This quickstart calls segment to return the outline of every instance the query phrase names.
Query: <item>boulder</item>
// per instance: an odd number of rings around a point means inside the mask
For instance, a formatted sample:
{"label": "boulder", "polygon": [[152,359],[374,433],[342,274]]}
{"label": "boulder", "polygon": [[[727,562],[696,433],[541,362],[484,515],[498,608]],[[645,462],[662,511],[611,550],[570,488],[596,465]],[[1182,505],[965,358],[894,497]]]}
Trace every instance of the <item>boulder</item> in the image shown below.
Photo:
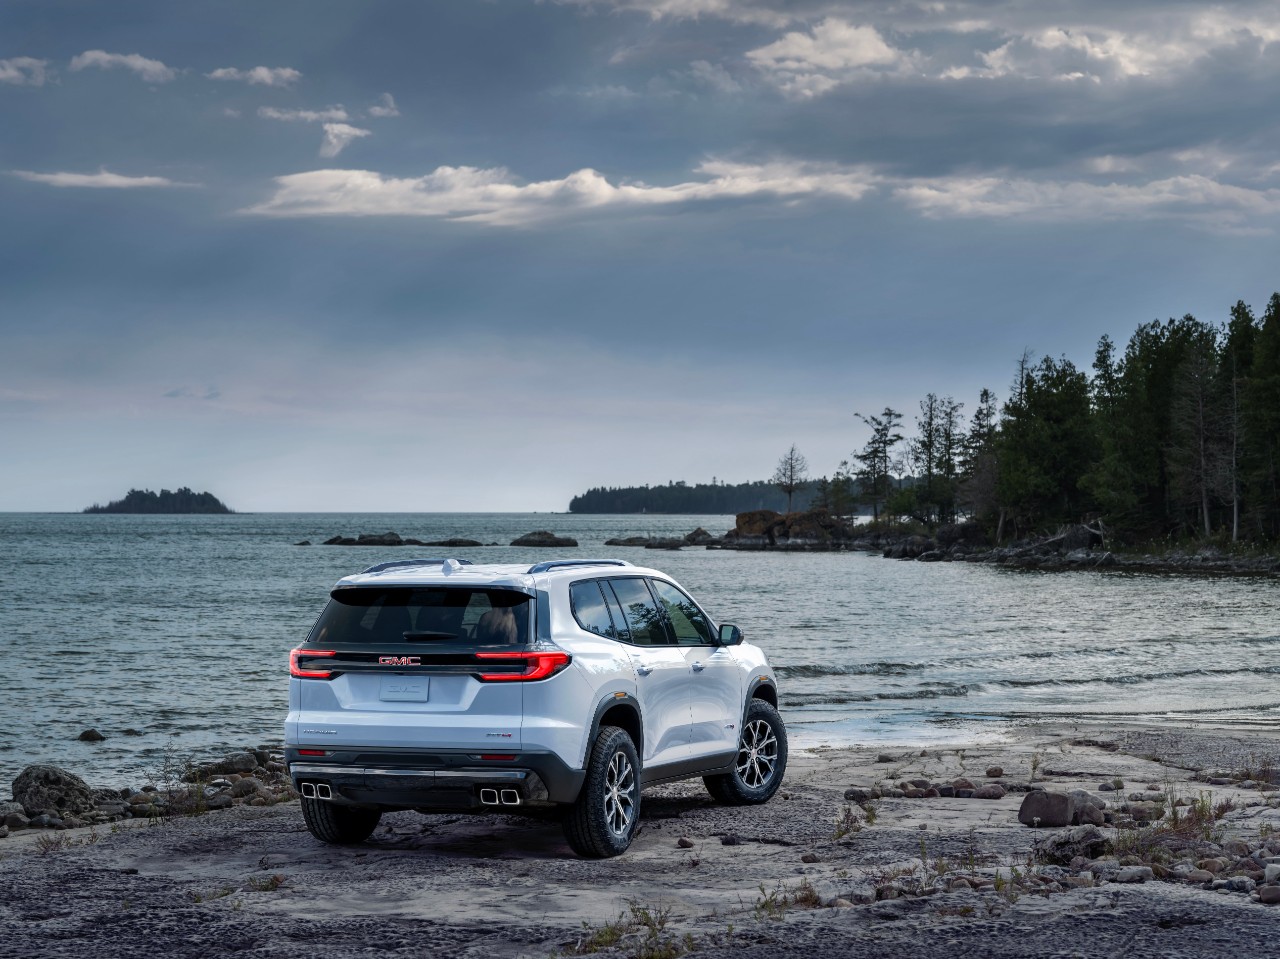
{"label": "boulder", "polygon": [[481,542],[464,538],[450,538],[445,540],[431,541],[427,542],[423,545],[432,546],[454,548],[469,548],[480,547],[483,545]]}
{"label": "boulder", "polygon": [[1058,792],[1036,791],[1026,793],[1018,813],[1018,819],[1024,825],[1037,828],[1058,828],[1072,825],[1076,818],[1076,800],[1072,795]]}
{"label": "boulder", "polygon": [[569,547],[578,547],[578,542],[572,538],[560,537],[548,531],[542,530],[532,532],[516,539],[511,542],[511,546],[548,548]]}
{"label": "boulder", "polygon": [[714,542],[717,538],[700,526],[684,537],[684,541],[688,544],[693,545],[704,545],[711,542]]}
{"label": "boulder", "polygon": [[989,778],[999,778],[1004,775],[1004,771],[1002,767],[998,766],[992,766],[987,768],[986,775]]}
{"label": "boulder", "polygon": [[1036,854],[1045,862],[1063,865],[1069,864],[1073,858],[1080,856],[1091,860],[1106,854],[1111,848],[1111,843],[1096,825],[1089,824],[1066,829],[1052,834],[1038,841],[1034,847]]}
{"label": "boulder", "polygon": [[106,740],[105,736],[95,729],[90,728],[81,732],[77,738],[79,741],[90,742],[100,742]]}
{"label": "boulder", "polygon": [[996,783],[989,783],[978,788],[973,791],[973,798],[995,800],[1002,799],[1006,794],[1004,787]]}
{"label": "boulder", "polygon": [[189,782],[208,780],[216,776],[237,773],[250,773],[258,766],[258,760],[254,753],[247,751],[239,751],[228,755],[221,760],[199,766],[182,778]]}
{"label": "boulder", "polygon": [[381,534],[359,534],[355,545],[384,546],[399,546],[404,545],[404,541],[400,535],[392,531]]}
{"label": "boulder", "polygon": [[765,536],[767,531],[782,515],[772,510],[757,510],[737,514],[735,518],[735,525],[734,534],[738,537],[754,537]]}
{"label": "boulder", "polygon": [[44,814],[56,815],[89,813],[95,808],[93,793],[82,778],[52,765],[33,765],[25,768],[14,781],[12,789],[15,801],[21,803],[27,815],[34,818]]}
{"label": "boulder", "polygon": [[630,536],[632,537],[612,538],[605,541],[604,546],[644,547],[648,545],[651,541],[650,537],[644,536]]}

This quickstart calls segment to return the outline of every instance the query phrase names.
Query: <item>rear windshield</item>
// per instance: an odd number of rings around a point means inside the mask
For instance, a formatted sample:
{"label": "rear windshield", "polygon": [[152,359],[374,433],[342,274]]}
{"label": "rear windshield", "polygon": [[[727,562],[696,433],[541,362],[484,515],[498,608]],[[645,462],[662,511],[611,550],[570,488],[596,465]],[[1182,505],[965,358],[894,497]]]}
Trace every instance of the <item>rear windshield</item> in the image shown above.
{"label": "rear windshield", "polygon": [[330,601],[308,637],[308,643],[318,646],[357,644],[397,644],[412,642],[478,645],[527,645],[529,641],[531,598],[526,594],[509,590],[450,588],[364,588],[335,589]]}

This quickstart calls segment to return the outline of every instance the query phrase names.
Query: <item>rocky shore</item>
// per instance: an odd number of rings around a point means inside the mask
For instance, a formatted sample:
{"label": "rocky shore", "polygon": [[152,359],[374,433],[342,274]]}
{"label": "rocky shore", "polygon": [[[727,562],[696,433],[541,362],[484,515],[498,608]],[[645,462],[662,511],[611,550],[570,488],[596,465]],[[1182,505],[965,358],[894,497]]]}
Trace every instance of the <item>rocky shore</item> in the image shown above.
{"label": "rocky shore", "polygon": [[[591,862],[572,857],[554,823],[505,816],[389,815],[369,842],[350,848],[323,847],[306,833],[295,801],[237,804],[206,814],[120,820],[105,834],[101,827],[15,830],[0,845],[0,956],[207,955],[210,949],[278,956],[691,956],[716,957],[863,956],[938,948],[949,957],[1056,955],[1221,957],[1226,941],[1267,947],[1280,920],[1280,807],[1275,786],[1280,747],[1275,735],[1041,725],[1011,730],[1006,742],[960,748],[796,749],[783,791],[764,807],[720,808],[695,781],[654,788],[644,793],[641,834],[625,857]],[[212,775],[258,778],[271,769],[255,756],[253,770]]]}
{"label": "rocky shore", "polygon": [[708,549],[793,552],[858,551],[877,553],[886,558],[924,562],[961,562],[988,563],[1014,568],[1053,571],[1080,569],[1121,569],[1133,572],[1188,573],[1215,575],[1280,576],[1280,555],[1228,551],[1209,545],[1194,549],[1176,549],[1161,553],[1142,553],[1109,548],[1099,530],[1085,525],[1073,526],[1052,536],[1021,540],[1000,546],[991,546],[982,528],[973,523],[946,524],[929,536],[891,530],[870,531],[819,511],[783,515],[767,509],[737,515],[735,527],[719,539],[705,543]]}

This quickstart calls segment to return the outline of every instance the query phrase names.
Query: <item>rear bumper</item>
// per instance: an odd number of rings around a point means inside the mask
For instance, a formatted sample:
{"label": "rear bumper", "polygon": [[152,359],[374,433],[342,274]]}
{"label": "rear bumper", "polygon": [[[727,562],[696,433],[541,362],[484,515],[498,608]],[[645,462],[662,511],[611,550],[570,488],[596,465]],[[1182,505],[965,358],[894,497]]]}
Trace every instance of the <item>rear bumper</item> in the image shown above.
{"label": "rear bumper", "polygon": [[572,802],[577,797],[585,774],[570,769],[552,752],[515,752],[510,760],[482,761],[476,753],[436,750],[428,754],[418,750],[355,748],[326,749],[324,756],[300,756],[296,748],[287,748],[285,757],[295,789],[303,794],[343,804],[450,811],[477,811],[493,807],[542,806]]}

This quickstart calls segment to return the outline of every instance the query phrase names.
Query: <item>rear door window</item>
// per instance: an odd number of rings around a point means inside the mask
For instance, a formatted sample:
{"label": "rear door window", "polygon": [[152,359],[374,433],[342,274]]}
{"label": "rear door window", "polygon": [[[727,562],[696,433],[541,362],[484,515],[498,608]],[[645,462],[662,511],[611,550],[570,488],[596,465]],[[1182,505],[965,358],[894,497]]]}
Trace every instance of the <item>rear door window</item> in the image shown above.
{"label": "rear door window", "polygon": [[706,618],[690,597],[674,586],[664,581],[655,579],[649,581],[654,593],[661,603],[675,634],[677,643],[683,646],[704,646],[717,645],[709,623]]}
{"label": "rear door window", "polygon": [[635,578],[618,578],[609,581],[620,604],[634,644],[644,646],[674,645],[674,637],[669,636],[664,619],[643,579]]}
{"label": "rear door window", "polygon": [[307,639],[314,646],[388,645],[418,642],[433,642],[450,645],[525,645],[529,642],[531,599],[527,594],[508,590],[431,587],[350,587],[333,591],[331,599]]}

